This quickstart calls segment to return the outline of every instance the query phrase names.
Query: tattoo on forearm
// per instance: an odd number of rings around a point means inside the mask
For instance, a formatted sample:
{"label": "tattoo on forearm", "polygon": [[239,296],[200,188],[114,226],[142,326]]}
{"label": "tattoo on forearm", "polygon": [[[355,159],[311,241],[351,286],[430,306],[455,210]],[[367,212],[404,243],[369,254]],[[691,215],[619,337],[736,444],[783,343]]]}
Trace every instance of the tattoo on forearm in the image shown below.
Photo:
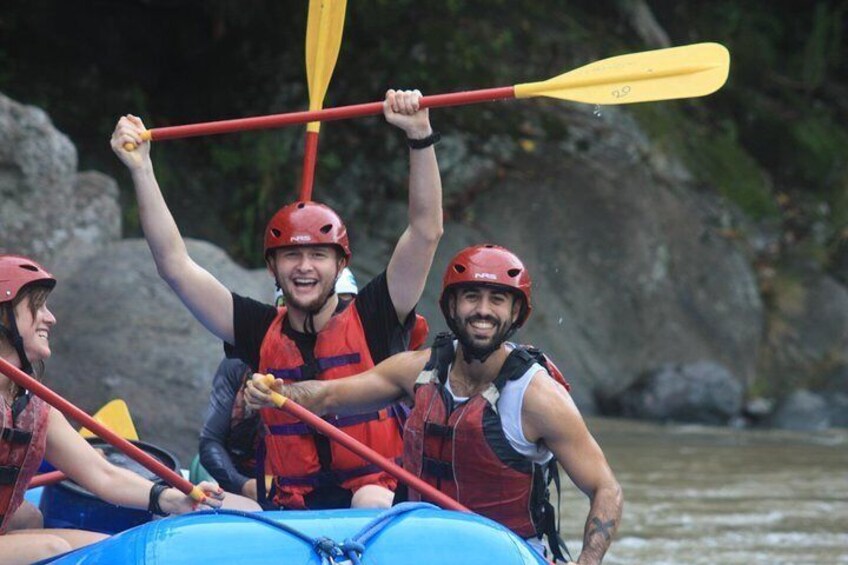
{"label": "tattoo on forearm", "polygon": [[583,546],[578,562],[585,563],[600,564],[613,539],[620,522],[622,510],[622,498],[620,488],[617,483],[598,490],[592,500],[590,511],[585,524]]}
{"label": "tattoo on forearm", "polygon": [[596,534],[602,534],[607,541],[611,540],[612,531],[615,526],[615,520],[610,520],[603,522],[598,517],[594,517],[590,520],[593,527],[589,532],[587,538],[590,538]]}

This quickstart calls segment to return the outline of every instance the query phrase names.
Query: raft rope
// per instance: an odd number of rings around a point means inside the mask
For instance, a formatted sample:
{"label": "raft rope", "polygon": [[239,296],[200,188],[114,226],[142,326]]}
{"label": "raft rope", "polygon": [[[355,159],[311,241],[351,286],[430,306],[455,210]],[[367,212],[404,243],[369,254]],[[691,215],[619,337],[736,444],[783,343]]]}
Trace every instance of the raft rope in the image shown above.
{"label": "raft rope", "polygon": [[362,565],[361,558],[366,549],[366,545],[379,533],[388,527],[401,516],[410,512],[423,509],[439,509],[434,504],[421,502],[405,502],[397,505],[378,515],[351,538],[347,538],[341,543],[324,536],[314,538],[282,522],[276,521],[261,514],[229,509],[219,509],[193,512],[193,516],[208,514],[214,514],[235,516],[256,521],[294,536],[311,546],[320,557],[322,565],[339,565],[343,563],[349,563],[353,565]]}

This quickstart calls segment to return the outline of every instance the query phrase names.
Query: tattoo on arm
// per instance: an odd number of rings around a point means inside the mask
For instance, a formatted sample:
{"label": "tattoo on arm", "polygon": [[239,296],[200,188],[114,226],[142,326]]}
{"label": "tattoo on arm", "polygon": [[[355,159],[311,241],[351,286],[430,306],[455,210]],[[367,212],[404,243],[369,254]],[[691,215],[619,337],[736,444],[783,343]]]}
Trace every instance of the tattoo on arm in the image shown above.
{"label": "tattoo on arm", "polygon": [[588,534],[587,539],[592,537],[596,534],[600,534],[603,535],[606,541],[611,540],[612,532],[615,527],[615,520],[610,520],[603,522],[597,517],[592,517],[591,522],[592,528]]}
{"label": "tattoo on arm", "polygon": [[591,498],[590,511],[585,521],[583,547],[577,562],[583,564],[599,565],[602,561],[620,524],[623,500],[620,487],[617,482],[612,481],[607,485],[596,490]]}
{"label": "tattoo on arm", "polygon": [[618,523],[617,516],[606,520],[595,515],[587,520],[584,531],[584,535],[583,546],[580,557],[577,562],[582,563],[600,564],[604,556],[612,541]]}

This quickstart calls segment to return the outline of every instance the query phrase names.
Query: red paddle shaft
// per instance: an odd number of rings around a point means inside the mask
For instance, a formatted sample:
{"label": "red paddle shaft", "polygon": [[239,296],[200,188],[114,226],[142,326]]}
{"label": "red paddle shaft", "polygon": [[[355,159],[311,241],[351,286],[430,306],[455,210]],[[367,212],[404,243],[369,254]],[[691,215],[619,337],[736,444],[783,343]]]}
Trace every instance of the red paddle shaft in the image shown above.
{"label": "red paddle shaft", "polygon": [[[303,124],[315,121],[331,121],[380,114],[383,110],[383,102],[373,102],[312,111],[306,111],[209,122],[177,126],[155,128],[148,130],[151,139],[155,141],[259,129],[266,129],[298,124]],[[485,102],[504,99],[515,98],[514,86],[493,88],[421,97],[420,104],[422,108],[444,107]]]}
{"label": "red paddle shaft", "polygon": [[301,180],[300,201],[310,201],[312,198],[312,192],[314,181],[314,175],[316,166],[318,142],[318,132],[307,131],[305,139],[305,145],[303,167],[303,171]]}

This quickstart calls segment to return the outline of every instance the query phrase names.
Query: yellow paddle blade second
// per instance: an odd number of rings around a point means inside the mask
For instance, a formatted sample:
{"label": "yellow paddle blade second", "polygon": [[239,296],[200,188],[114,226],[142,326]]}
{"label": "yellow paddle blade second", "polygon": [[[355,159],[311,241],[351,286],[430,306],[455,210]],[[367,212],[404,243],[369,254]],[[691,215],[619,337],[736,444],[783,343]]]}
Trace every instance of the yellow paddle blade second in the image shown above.
{"label": "yellow paddle blade second", "polygon": [[545,81],[515,85],[515,98],[542,96],[601,105],[620,104],[703,96],[716,91],[726,82],[729,73],[730,55],[725,47],[716,43],[702,43],[690,45],[617,56],[592,63]]}
{"label": "yellow paddle blade second", "polygon": [[[344,25],[346,6],[346,0],[310,0],[308,13],[306,43],[306,64],[307,78],[310,100],[309,110],[320,110],[339,54]],[[313,122],[308,125],[308,131],[318,131],[321,122]]]}
{"label": "yellow paddle blade second", "polygon": [[[116,399],[109,402],[99,409],[93,416],[94,419],[125,439],[132,440],[137,440],[139,439],[127,406],[124,400],[120,399]],[[96,434],[85,428],[82,428],[79,433],[83,437],[87,438],[96,437]]]}

